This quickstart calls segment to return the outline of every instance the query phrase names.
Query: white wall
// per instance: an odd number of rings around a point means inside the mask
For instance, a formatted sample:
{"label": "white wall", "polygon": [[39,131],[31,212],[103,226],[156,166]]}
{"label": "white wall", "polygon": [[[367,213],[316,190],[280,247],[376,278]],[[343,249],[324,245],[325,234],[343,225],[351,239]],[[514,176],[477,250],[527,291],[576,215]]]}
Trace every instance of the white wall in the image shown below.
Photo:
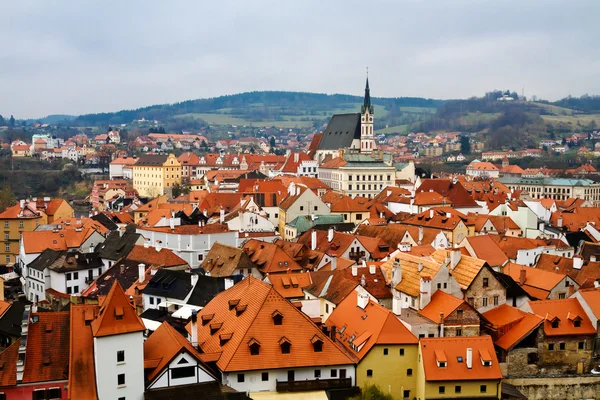
{"label": "white wall", "polygon": [[[183,385],[207,382],[211,382],[215,380],[215,378],[208,374],[194,358],[187,353],[183,353],[176,356],[164,371],[148,386],[148,389],[153,389]],[[192,366],[196,366],[194,377],[172,378],[170,369],[174,369],[184,367],[189,367]],[[178,363],[183,360],[188,361],[181,364]]]}
{"label": "white wall", "polygon": [[[331,369],[337,369],[337,379],[340,375],[340,369],[346,369],[346,378],[352,378],[352,385],[356,385],[355,376],[355,369],[354,365],[342,365],[338,366],[319,366],[304,368],[275,369],[256,371],[241,371],[244,375],[244,382],[238,382],[238,372],[224,372],[222,378],[222,383],[229,386],[238,391],[245,392],[276,391],[276,381],[288,382],[288,370],[295,370],[295,381],[315,380],[315,370],[321,370],[321,377],[318,379],[336,379],[331,377]],[[268,381],[262,381],[262,372],[268,372]]]}
{"label": "white wall", "polygon": [[[94,353],[96,373],[96,380],[99,399],[116,399],[124,397],[128,400],[143,400],[145,387],[144,378],[144,363],[143,342],[144,344],[143,332],[135,332],[131,333],[101,337],[94,337]],[[117,351],[125,350],[125,362],[121,363],[117,363]],[[119,374],[125,374],[125,385],[119,388],[117,378]]]}

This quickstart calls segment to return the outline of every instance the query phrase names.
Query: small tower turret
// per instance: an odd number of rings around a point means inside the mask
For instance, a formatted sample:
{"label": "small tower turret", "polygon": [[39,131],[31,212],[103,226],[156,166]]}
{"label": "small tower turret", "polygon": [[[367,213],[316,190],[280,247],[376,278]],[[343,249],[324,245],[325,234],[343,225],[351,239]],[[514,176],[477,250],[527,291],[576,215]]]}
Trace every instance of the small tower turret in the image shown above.
{"label": "small tower turret", "polygon": [[376,148],[373,129],[373,120],[374,108],[371,104],[370,91],[368,77],[368,67],[367,70],[367,74],[363,106],[361,108],[361,132],[360,149],[361,153],[372,153]]}

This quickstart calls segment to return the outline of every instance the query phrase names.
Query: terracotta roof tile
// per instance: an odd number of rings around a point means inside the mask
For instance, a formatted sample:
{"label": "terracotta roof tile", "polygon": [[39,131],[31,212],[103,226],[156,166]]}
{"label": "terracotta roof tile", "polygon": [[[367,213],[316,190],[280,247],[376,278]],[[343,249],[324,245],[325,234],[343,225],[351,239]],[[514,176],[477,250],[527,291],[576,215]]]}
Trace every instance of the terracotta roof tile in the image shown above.
{"label": "terracotta roof tile", "polygon": [[[395,289],[411,296],[418,296],[420,293],[420,282],[422,277],[434,277],[438,272],[442,266],[429,258],[424,258],[405,253],[400,252],[380,266],[387,282],[391,282],[392,278],[392,273],[395,263],[399,264],[402,269],[402,279]],[[422,268],[419,267],[421,263]]]}
{"label": "terracotta roof tile", "polygon": [[127,333],[137,332],[145,330],[145,326],[130,303],[121,286],[118,282],[115,282],[100,308],[98,318],[93,321],[91,325],[94,337],[99,337]]}
{"label": "terracotta roof tile", "polygon": [[[552,300],[529,301],[529,305],[533,312],[544,319],[544,331],[546,336],[591,335],[597,334],[595,329],[577,298],[566,298],[568,299]],[[558,317],[558,327],[552,327],[552,320]],[[579,320],[580,326],[577,326],[576,320]]]}
{"label": "terracotta roof tile", "polygon": [[[515,282],[520,282],[521,271],[525,271],[525,280],[522,286],[525,291],[536,298],[541,299],[546,299],[550,291],[554,288],[565,278],[566,274],[562,274],[558,273],[525,266],[521,266],[517,264],[509,263],[504,269],[504,273],[512,277]],[[541,290],[547,293],[545,297],[538,297],[544,293],[538,291]],[[534,289],[534,292],[533,292],[529,289]]]}
{"label": "terracotta roof tile", "polygon": [[68,385],[70,398],[85,399],[97,399],[96,381],[94,355],[94,341],[90,324],[93,319],[98,315],[98,305],[78,305],[72,304],[70,311],[70,352]]}
{"label": "terracotta roof tile", "polygon": [[459,307],[465,303],[465,301],[440,290],[436,290],[431,297],[430,302],[418,313],[439,325],[440,321],[441,313],[443,313],[445,319],[446,318]]}
{"label": "terracotta roof tile", "polygon": [[488,235],[467,237],[466,239],[478,259],[484,260],[492,267],[504,266],[509,260],[505,253],[500,249],[495,241]]}
{"label": "terracotta roof tile", "polygon": [[2,372],[0,375],[0,387],[4,387],[15,386],[17,382],[17,364],[19,353],[19,348],[21,339],[18,339],[0,353],[0,364],[2,364]]}
{"label": "terracotta roof tile", "polygon": [[288,271],[301,271],[302,267],[280,247],[273,243],[269,243],[254,239],[250,239],[244,243],[242,249],[249,257],[252,262],[257,265],[259,269],[263,274],[270,273],[284,273]]}
{"label": "terracotta roof tile", "polygon": [[477,204],[460,182],[454,182],[449,179],[424,179],[417,190],[419,192],[427,192],[431,190],[440,194],[441,195],[450,199],[455,207],[477,207]]}
{"label": "terracotta roof tile", "polygon": [[508,352],[523,339],[533,332],[534,330],[542,324],[544,319],[534,314],[527,313],[511,306],[504,304],[481,314],[492,326],[495,331],[498,332],[498,337],[494,344]]}
{"label": "terracotta roof tile", "polygon": [[184,266],[188,266],[188,263],[169,249],[161,248],[159,252],[154,248],[147,248],[141,245],[134,245],[125,259],[143,263],[148,267],[161,268],[168,268]]}

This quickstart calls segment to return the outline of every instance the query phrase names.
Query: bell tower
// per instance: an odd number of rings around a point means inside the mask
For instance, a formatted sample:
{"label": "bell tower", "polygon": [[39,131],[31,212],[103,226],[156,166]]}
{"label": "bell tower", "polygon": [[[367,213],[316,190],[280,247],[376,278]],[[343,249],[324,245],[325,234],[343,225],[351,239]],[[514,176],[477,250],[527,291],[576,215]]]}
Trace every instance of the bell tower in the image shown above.
{"label": "bell tower", "polygon": [[367,69],[367,74],[365,92],[363,105],[361,108],[361,128],[360,151],[362,153],[372,153],[376,148],[373,131],[373,119],[374,109],[371,104],[369,83],[368,78],[368,67]]}

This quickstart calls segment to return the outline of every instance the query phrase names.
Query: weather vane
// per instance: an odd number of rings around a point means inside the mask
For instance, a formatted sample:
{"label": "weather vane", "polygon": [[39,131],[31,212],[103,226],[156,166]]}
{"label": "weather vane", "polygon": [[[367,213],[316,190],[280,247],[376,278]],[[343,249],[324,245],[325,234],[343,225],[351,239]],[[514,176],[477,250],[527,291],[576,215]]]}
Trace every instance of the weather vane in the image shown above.
{"label": "weather vane", "polygon": [[366,73],[368,77],[368,65],[366,68]]}

